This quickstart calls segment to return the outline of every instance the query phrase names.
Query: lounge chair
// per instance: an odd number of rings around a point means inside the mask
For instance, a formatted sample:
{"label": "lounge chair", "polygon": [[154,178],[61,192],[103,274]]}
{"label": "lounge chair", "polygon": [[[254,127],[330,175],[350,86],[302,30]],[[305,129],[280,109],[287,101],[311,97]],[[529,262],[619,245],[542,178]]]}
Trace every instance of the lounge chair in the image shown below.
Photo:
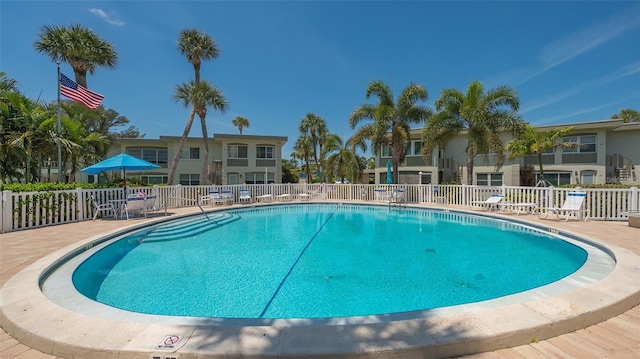
{"label": "lounge chair", "polygon": [[113,216],[115,220],[117,217],[116,209],[112,203],[99,204],[94,195],[90,196],[94,209],[95,213],[94,214],[93,221],[95,221],[99,213],[104,212],[109,212],[113,213]]}
{"label": "lounge chair", "polygon": [[479,207],[488,211],[492,211],[490,210],[495,209],[497,210],[498,206],[503,199],[504,197],[503,195],[495,194],[490,196],[490,197],[483,201],[472,201],[470,202],[470,206],[472,209],[476,207]]}
{"label": "lounge chair", "polygon": [[223,204],[232,204],[234,201],[234,196],[231,190],[222,190],[220,196]]}
{"label": "lounge chair", "polygon": [[390,197],[389,191],[388,191],[385,189],[378,188],[374,190],[375,196],[375,200],[378,201],[384,202],[388,202]]}
{"label": "lounge chair", "polygon": [[291,200],[291,195],[288,193],[284,193],[286,194],[281,194],[276,196],[276,200],[282,202],[287,202]]}
{"label": "lounge chair", "polygon": [[311,199],[312,195],[307,193],[299,193],[298,195],[297,193],[297,198],[302,201],[309,201]]}
{"label": "lounge chair", "polygon": [[264,195],[257,196],[256,199],[259,202],[272,202],[273,200],[273,195],[271,194],[262,194]]}
{"label": "lounge chair", "polygon": [[[575,214],[577,219],[582,218],[585,222],[588,218],[589,214],[589,210],[583,208],[585,201],[586,196],[586,192],[581,192],[573,191],[568,193],[562,207],[555,207],[543,208],[545,215],[544,219],[547,219],[550,213],[555,213],[557,218],[560,219],[560,214],[563,213],[567,222],[571,214]],[[540,216],[542,211],[540,211],[538,216]]]}
{"label": "lounge chair", "polygon": [[250,194],[250,190],[248,189],[240,189],[239,192],[238,202],[241,203],[247,203],[251,204],[253,200]]}
{"label": "lounge chair", "polygon": [[395,203],[400,204],[405,202],[405,193],[406,193],[405,189],[399,188],[401,189],[397,189],[390,193],[390,194],[387,199],[387,202],[391,204],[391,203]]}

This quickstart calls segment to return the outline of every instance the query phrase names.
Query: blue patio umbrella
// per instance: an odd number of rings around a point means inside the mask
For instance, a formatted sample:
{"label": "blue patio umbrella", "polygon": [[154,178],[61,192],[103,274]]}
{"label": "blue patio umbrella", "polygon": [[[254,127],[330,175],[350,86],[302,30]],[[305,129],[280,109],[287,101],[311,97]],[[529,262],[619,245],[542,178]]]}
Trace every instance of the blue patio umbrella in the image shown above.
{"label": "blue patio umbrella", "polygon": [[109,171],[122,170],[125,181],[125,187],[126,185],[126,170],[146,170],[160,168],[160,166],[133,156],[123,153],[112,157],[111,157],[81,170],[83,172],[96,175],[104,171]]}
{"label": "blue patio umbrella", "polygon": [[387,184],[391,184],[393,183],[392,174],[392,165],[390,160],[388,160],[387,165],[387,173],[386,182]]}

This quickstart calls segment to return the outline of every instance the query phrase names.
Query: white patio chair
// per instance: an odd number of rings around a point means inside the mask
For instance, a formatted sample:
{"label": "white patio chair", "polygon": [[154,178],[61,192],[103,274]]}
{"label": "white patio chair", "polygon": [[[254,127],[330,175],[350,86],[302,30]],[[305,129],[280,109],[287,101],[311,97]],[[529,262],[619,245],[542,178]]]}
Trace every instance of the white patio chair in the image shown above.
{"label": "white patio chair", "polygon": [[[573,191],[568,193],[562,207],[557,207],[541,208],[545,211],[545,215],[544,219],[547,219],[550,213],[554,213],[559,220],[562,212],[567,222],[571,214],[575,214],[576,218],[578,219],[582,218],[585,222],[588,218],[590,210],[582,208],[585,204],[586,192],[581,192]],[[542,211],[540,211],[538,216],[540,216]]]}
{"label": "white patio chair", "polygon": [[490,210],[495,209],[497,210],[498,206],[502,200],[503,200],[504,196],[499,194],[495,194],[490,196],[490,197],[483,201],[471,201],[470,204],[470,208],[479,207],[488,211],[492,211]]}
{"label": "white patio chair", "polygon": [[251,196],[250,191],[249,189],[240,189],[239,192],[238,202],[241,203],[247,203],[251,204],[253,200]]}
{"label": "white patio chair", "polygon": [[104,212],[109,212],[113,213],[113,216],[115,220],[117,217],[116,209],[112,203],[109,203],[99,204],[97,200],[94,195],[90,195],[91,200],[94,208],[94,212],[93,221],[95,221],[99,213]]}

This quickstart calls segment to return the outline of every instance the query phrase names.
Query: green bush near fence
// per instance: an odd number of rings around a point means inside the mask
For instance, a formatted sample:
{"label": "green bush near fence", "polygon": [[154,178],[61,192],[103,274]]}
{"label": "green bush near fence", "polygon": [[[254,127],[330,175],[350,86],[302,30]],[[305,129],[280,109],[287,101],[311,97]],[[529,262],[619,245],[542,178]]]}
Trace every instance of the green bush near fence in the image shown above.
{"label": "green bush near fence", "polygon": [[73,190],[79,188],[85,189],[106,188],[116,188],[121,186],[118,184],[100,184],[78,183],[42,183],[24,184],[19,183],[15,184],[6,184],[0,185],[0,191],[25,192],[44,192],[64,190]]}

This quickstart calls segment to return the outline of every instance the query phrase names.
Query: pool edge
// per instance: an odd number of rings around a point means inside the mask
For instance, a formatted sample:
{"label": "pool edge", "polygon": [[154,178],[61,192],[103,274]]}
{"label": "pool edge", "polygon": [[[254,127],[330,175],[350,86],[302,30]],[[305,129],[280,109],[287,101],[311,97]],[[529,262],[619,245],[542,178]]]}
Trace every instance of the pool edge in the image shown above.
{"label": "pool edge", "polygon": [[[35,349],[58,356],[78,356],[86,358],[148,358],[154,353],[165,355],[174,352],[182,358],[201,357],[214,357],[225,351],[227,357],[268,357],[284,355],[285,346],[292,350],[288,355],[295,355],[296,346],[301,346],[310,357],[328,355],[330,346],[341,347],[350,354],[334,354],[333,357],[346,357],[361,350],[348,342],[357,339],[357,343],[370,349],[370,357],[385,357],[389,352],[440,357],[453,356],[500,349],[542,340],[589,326],[617,315],[640,304],[640,283],[636,280],[638,256],[624,248],[609,244],[605,245],[590,237],[578,236],[608,247],[615,255],[617,265],[608,277],[594,284],[567,294],[476,313],[463,313],[442,318],[431,318],[365,325],[343,326],[340,331],[319,333],[316,327],[289,329],[282,327],[215,328],[203,326],[186,326],[126,323],[92,318],[76,314],[49,302],[39,290],[38,278],[51,262],[49,258],[86,244],[91,238],[60,249],[29,266],[8,281],[0,292],[0,325],[14,338]],[[178,350],[154,350],[164,335],[183,334]],[[520,321],[507,316],[507,312],[517,313]],[[105,327],[111,335],[107,341],[104,336]],[[408,345],[403,349],[394,344],[400,342]],[[385,342],[371,332],[386,337]],[[244,336],[241,340],[232,340],[238,335]],[[314,343],[307,341],[311,333]],[[315,347],[316,353],[308,353]],[[67,333],[61,333],[63,327]]]}

